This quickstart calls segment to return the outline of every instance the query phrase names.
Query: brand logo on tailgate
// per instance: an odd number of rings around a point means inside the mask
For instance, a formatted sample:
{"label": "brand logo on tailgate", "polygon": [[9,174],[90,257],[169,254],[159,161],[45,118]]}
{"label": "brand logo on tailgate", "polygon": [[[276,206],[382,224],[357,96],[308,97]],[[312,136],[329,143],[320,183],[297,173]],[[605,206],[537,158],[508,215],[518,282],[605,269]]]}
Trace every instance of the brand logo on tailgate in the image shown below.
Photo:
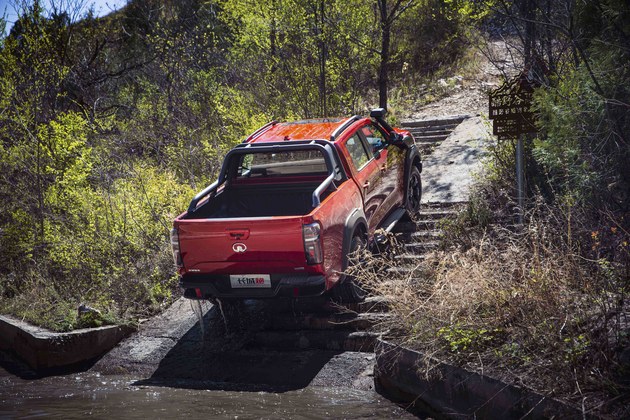
{"label": "brand logo on tailgate", "polygon": [[237,253],[244,253],[247,249],[246,245],[242,243],[234,243],[232,247],[233,251]]}

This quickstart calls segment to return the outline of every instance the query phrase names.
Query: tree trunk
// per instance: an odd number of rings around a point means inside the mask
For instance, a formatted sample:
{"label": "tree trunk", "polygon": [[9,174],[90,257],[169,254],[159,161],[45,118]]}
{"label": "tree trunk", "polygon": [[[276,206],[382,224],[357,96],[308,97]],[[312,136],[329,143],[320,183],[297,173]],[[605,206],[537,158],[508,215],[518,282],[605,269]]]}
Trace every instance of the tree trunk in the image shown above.
{"label": "tree trunk", "polygon": [[391,27],[388,20],[387,5],[387,0],[380,0],[379,3],[381,19],[381,40],[380,63],[378,80],[379,94],[379,107],[387,109],[388,101],[388,72],[390,41],[390,33]]}
{"label": "tree trunk", "polygon": [[527,67],[532,64],[532,58],[535,53],[536,44],[535,23],[535,16],[536,2],[533,0],[525,0],[522,4],[523,9],[522,13],[526,19],[525,24],[524,56],[524,65]]}
{"label": "tree trunk", "polygon": [[319,4],[319,18],[316,23],[319,27],[318,34],[319,39],[318,43],[319,49],[319,89],[320,111],[320,117],[327,117],[328,112],[327,108],[326,75],[327,47],[325,37],[325,7],[324,0],[321,0]]}

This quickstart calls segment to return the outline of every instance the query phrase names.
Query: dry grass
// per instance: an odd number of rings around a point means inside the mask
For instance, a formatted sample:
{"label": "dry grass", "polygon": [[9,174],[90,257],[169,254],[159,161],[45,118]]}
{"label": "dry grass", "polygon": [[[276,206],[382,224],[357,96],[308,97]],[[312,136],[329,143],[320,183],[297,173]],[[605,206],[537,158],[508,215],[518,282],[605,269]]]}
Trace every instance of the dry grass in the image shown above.
{"label": "dry grass", "polygon": [[170,245],[166,239],[156,251],[133,259],[121,269],[108,268],[107,275],[95,279],[88,270],[77,269],[68,276],[55,272],[48,261],[40,261],[33,266],[14,271],[22,274],[0,275],[0,313],[9,314],[19,319],[50,330],[62,332],[84,327],[99,326],[86,324],[78,315],[78,307],[83,304],[96,308],[103,314],[101,321],[107,324],[122,324],[135,325],[138,319],[156,315],[173,302],[180,295],[175,276],[163,274],[173,272]]}
{"label": "dry grass", "polygon": [[601,414],[612,408],[601,402],[614,401],[613,407],[628,399],[628,364],[622,361],[621,350],[628,347],[629,317],[625,296],[627,292],[630,255],[630,235],[621,222],[607,221],[595,230],[576,223],[584,217],[538,203],[527,216],[528,223],[520,229],[506,229],[503,224],[473,225],[480,209],[464,212],[458,220],[447,225],[443,249],[432,253],[410,273],[386,271],[398,266],[395,244],[388,254],[366,259],[365,263],[354,269],[358,277],[373,293],[387,297],[395,318],[382,326],[393,338],[425,353],[504,380],[509,383],[522,384],[546,394],[569,400]]}

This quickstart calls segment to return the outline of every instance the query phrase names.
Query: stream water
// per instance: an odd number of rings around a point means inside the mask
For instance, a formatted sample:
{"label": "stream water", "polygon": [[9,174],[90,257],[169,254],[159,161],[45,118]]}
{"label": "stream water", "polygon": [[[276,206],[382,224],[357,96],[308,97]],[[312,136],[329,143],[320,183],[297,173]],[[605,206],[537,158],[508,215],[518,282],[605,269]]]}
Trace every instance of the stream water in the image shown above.
{"label": "stream water", "polygon": [[141,385],[136,378],[123,376],[107,376],[94,373],[83,373],[32,380],[21,379],[0,368],[0,418],[22,418],[45,417],[69,419],[90,416],[98,418],[150,419],[155,418],[187,418],[250,419],[267,418],[271,419],[288,418],[293,419],[346,418],[351,419],[374,418],[411,418],[412,416],[375,392],[340,388],[307,387],[300,390],[282,393],[217,391],[187,388],[185,383],[179,388]]}

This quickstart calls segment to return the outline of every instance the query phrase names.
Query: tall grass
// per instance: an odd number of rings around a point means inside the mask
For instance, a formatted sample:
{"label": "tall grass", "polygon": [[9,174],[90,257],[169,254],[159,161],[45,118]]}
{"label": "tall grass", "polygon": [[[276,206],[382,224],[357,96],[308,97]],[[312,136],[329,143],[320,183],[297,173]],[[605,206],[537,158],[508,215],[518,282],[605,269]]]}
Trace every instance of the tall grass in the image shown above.
{"label": "tall grass", "polygon": [[[537,199],[527,215],[524,227],[511,226],[504,220],[488,220],[487,208],[479,207],[479,201],[473,200],[456,220],[444,224],[445,233],[441,249],[431,253],[410,272],[401,272],[395,254],[404,252],[394,244],[389,253],[364,258],[365,263],[352,269],[364,286],[375,294],[387,297],[394,318],[379,327],[392,339],[419,350],[425,354],[503,379],[509,383],[523,384],[541,392],[585,404],[587,409],[604,411],[606,401],[621,401],[620,395],[628,395],[627,377],[629,367],[622,350],[628,347],[629,320],[627,298],[630,261],[630,235],[618,215],[602,214],[598,227],[587,224],[593,218],[568,207],[552,207]],[[429,371],[432,363],[427,357]]]}

